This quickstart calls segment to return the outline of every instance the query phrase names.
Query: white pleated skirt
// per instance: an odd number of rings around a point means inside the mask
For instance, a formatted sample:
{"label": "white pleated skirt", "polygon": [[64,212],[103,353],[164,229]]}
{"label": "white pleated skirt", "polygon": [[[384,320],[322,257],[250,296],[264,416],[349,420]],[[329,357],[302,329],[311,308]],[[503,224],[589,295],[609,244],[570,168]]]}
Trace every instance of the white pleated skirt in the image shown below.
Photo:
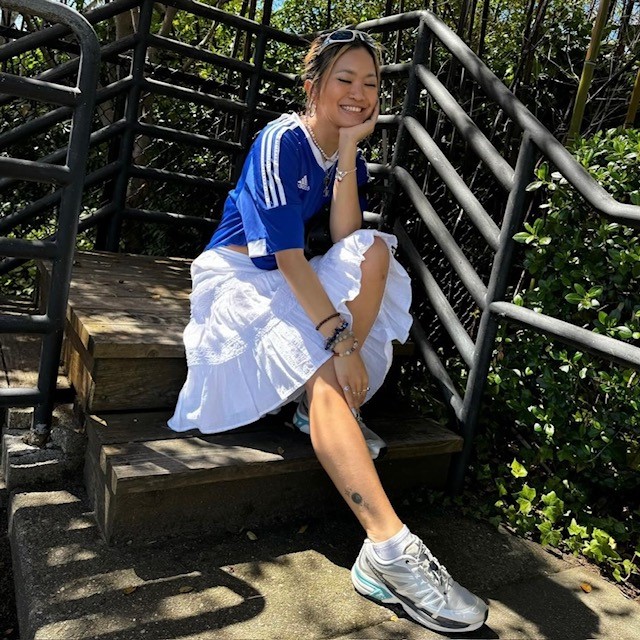
{"label": "white pleated skirt", "polygon": [[[225,248],[216,248],[202,253],[192,264],[191,319],[183,334],[189,372],[168,425],[175,431],[199,430],[204,433],[218,433],[251,423],[301,395],[304,385],[332,355],[324,349],[324,340],[295,297],[279,270],[267,271],[257,268],[247,255]],[[369,376],[368,400],[381,386],[392,362],[392,340],[406,341],[412,321],[409,311],[411,299],[410,279],[403,267],[392,257],[380,312],[360,352]],[[351,316],[346,304],[357,297],[361,285],[361,265],[365,252],[378,236],[386,242],[393,256],[397,242],[394,236],[374,230],[358,230],[332,247],[327,253],[310,261],[336,310],[351,323]]]}

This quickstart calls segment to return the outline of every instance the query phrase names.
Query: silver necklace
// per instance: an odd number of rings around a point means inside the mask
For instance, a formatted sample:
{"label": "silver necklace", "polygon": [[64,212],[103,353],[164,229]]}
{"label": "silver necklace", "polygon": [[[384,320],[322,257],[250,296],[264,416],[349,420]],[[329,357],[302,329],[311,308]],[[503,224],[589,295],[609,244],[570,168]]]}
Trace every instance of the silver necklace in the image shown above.
{"label": "silver necklace", "polygon": [[[305,125],[311,137],[313,142],[320,153],[325,162],[331,162],[332,157],[327,155],[316,139],[313,129],[309,122],[309,118],[305,116]],[[323,197],[329,197],[329,187],[331,180],[331,171],[338,163],[331,165],[329,168],[325,169],[325,174],[323,184]]]}

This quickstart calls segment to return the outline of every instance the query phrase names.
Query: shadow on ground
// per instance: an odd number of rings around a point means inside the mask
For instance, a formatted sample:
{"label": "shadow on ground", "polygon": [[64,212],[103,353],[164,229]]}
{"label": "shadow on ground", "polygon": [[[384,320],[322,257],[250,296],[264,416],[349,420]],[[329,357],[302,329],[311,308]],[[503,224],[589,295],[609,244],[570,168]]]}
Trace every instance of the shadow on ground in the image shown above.
{"label": "shadow on ground", "polygon": [[[357,523],[346,513],[323,519],[322,512],[288,525],[255,532],[253,541],[246,531],[230,535],[223,540],[204,537],[164,541],[141,547],[108,547],[100,540],[91,515],[78,492],[25,493],[15,497],[12,539],[21,608],[21,624],[38,638],[87,638],[103,640],[190,638],[268,639],[279,638],[428,638],[443,637],[421,628],[405,617],[358,596],[352,587],[348,572],[363,540]],[[549,638],[567,640],[610,637],[625,638],[629,625],[640,622],[638,605],[624,599],[616,589],[587,570],[546,553],[541,548],[481,523],[414,504],[401,506],[402,518],[422,537],[458,580],[492,602],[489,624],[466,638]],[[595,587],[589,595],[579,590],[586,572]]]}

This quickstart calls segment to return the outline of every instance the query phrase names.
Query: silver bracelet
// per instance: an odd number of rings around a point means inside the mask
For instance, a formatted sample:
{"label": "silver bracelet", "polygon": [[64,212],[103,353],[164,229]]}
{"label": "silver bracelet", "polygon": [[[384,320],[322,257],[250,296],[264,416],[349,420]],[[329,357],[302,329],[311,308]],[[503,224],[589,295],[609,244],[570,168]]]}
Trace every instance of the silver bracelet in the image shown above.
{"label": "silver bracelet", "polygon": [[357,171],[357,167],[351,170],[345,171],[338,169],[336,171],[336,180],[337,182],[341,182],[348,174],[353,173]]}

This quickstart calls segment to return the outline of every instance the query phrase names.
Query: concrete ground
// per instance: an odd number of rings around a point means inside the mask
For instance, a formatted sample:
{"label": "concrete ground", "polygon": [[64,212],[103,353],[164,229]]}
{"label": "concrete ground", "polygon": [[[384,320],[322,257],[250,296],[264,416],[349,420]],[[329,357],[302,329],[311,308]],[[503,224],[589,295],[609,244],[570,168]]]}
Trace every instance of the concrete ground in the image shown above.
{"label": "concrete ground", "polygon": [[[362,542],[360,529],[350,514],[308,522],[293,522],[270,530],[242,531],[221,540],[204,537],[157,542],[144,547],[107,547],[100,538],[80,490],[15,494],[10,507],[10,530],[22,639],[55,640],[205,639],[254,640],[335,638],[426,639],[442,637],[415,624],[401,612],[379,606],[359,596],[351,586],[349,570]],[[540,547],[479,522],[430,508],[412,498],[399,508],[402,517],[461,582],[490,602],[488,625],[464,638],[584,640],[590,638],[634,640],[640,636],[640,608],[590,567],[552,555]]]}

